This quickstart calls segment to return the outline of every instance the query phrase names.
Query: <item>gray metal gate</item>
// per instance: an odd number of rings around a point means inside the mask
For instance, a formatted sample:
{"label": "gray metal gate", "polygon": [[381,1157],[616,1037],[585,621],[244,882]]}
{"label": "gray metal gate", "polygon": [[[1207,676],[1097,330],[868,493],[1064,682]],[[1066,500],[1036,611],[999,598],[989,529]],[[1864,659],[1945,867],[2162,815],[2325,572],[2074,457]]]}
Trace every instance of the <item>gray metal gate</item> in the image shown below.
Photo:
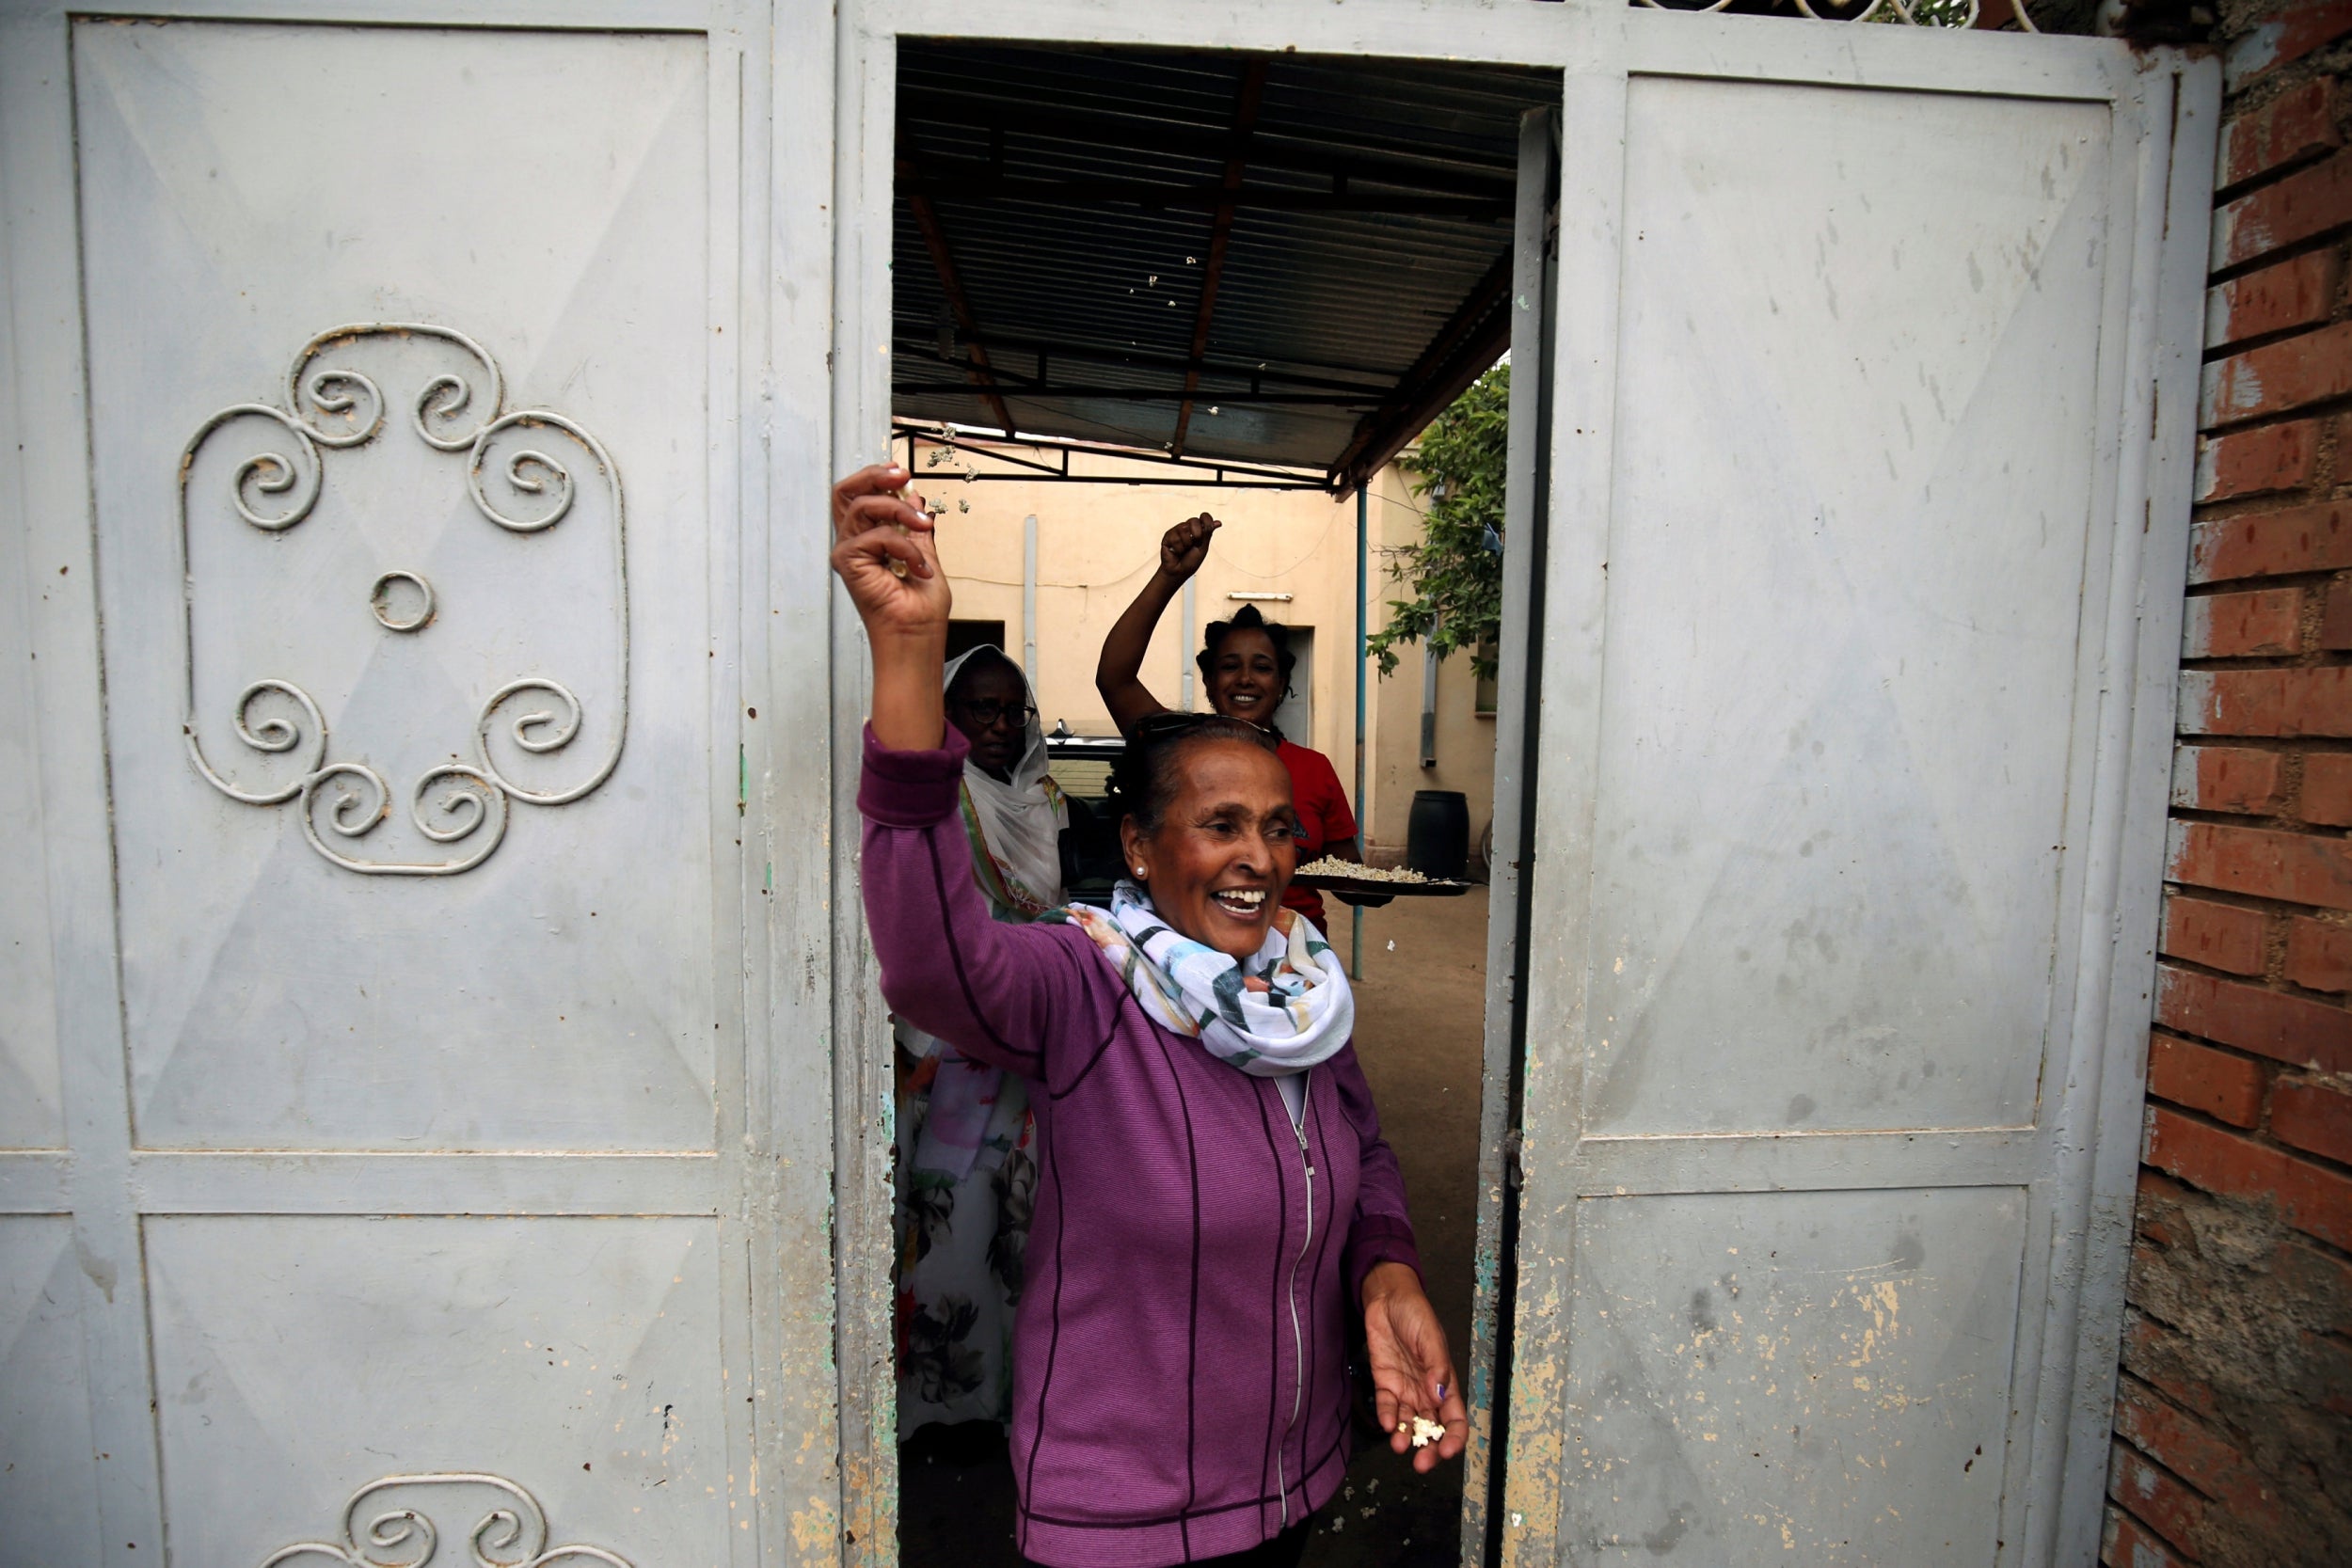
{"label": "gray metal gate", "polygon": [[2147,1022],[2187,512],[2203,227],[2219,90],[2212,70],[2098,42],[1763,24],[1592,12],[1566,64],[1545,550],[1524,708],[1534,761],[1519,966],[1523,1079],[1500,1544],[1503,1562],[2089,1563],[2095,1558]]}
{"label": "gray metal gate", "polygon": [[2089,1561],[2133,1164],[2184,535],[2213,74],[2118,45],[1634,12],[1601,2],[1109,7],[1084,0],[882,0],[832,10],[648,0],[400,8],[364,0],[180,0],[163,21],[77,21],[47,0],[0,8],[8,492],[0,565],[0,804],[20,831],[0,879],[0,1561],[416,1561],[429,1543],[503,1562],[889,1560],[887,1053],[863,958],[849,803],[862,655],[825,587],[822,479],[886,449],[892,51],[900,33],[1484,59],[1563,70],[1557,314],[1521,303],[1555,349],[1550,428],[1520,432],[1518,516],[1545,531],[1547,567],[1505,655],[1534,769],[1518,990],[1499,974],[1498,1042],[1523,1044],[1524,1181],[1509,1259],[1500,1164],[1483,1222],[1512,1337],[1496,1527],[1506,1560]]}
{"label": "gray metal gate", "polygon": [[[601,6],[170,6],[168,20],[73,20],[52,5],[11,5],[0,39],[11,371],[0,711],[11,825],[0,1162],[1,1562],[220,1563],[447,1560],[709,1563],[832,1559],[840,1535],[831,1317],[827,697],[799,671],[823,655],[824,171],[772,163],[771,138],[823,123],[824,60],[771,51],[765,8],[648,2]],[[771,463],[799,486],[768,510]]]}

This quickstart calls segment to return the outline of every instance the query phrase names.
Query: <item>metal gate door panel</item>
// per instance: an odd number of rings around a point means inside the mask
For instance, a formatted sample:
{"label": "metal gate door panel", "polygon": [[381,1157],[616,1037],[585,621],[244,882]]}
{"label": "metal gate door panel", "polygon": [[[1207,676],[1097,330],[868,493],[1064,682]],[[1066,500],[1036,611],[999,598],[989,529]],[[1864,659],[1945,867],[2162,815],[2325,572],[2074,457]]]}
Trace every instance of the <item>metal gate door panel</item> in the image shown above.
{"label": "metal gate door panel", "polygon": [[[251,1563],[279,1546],[332,1534],[343,1501],[359,1484],[404,1469],[490,1467],[496,1456],[546,1454],[541,1464],[495,1466],[533,1495],[561,1538],[624,1553],[636,1562],[720,1563],[728,1555],[729,1509],[713,1501],[726,1487],[729,1413],[723,1390],[716,1222],[685,1218],[424,1218],[177,1216],[149,1221],[147,1233],[167,1504],[175,1556],[191,1562]],[[445,1536],[475,1519],[437,1518]]]}
{"label": "metal gate door panel", "polygon": [[8,1522],[0,1535],[0,1566],[36,1568],[97,1560],[95,1477],[78,1308],[83,1280],[70,1220],[61,1215],[12,1215],[0,1219],[0,1518]]}
{"label": "metal gate door panel", "polygon": [[1576,8],[1584,47],[1565,71],[1557,342],[1527,957],[1525,1108],[1502,1532],[1506,1561],[2082,1562],[2094,1556],[2153,933],[2167,721],[2185,543],[2201,225],[2217,87],[2204,70],[2090,41],[1942,36]]}
{"label": "metal gate door panel", "polygon": [[[75,48],[95,440],[129,1040],[141,1145],[193,1148],[709,1149],[713,1136],[708,560],[702,244],[708,228],[704,44],[689,36],[438,34],[180,23],[164,28],[85,25]],[[247,805],[200,776],[183,722],[206,767],[246,796],[279,793],[318,764],[365,766],[278,805]],[[293,727],[291,749],[262,752],[239,737],[239,698],[261,682],[245,721]],[[243,466],[277,453],[304,470],[292,493],[265,493]],[[288,372],[316,334],[378,319],[401,327],[326,342]],[[485,420],[540,408],[571,427],[529,419],[468,448]],[[342,864],[472,867],[453,875],[375,875]],[[183,510],[187,612],[167,532]],[[530,801],[590,785],[617,747],[612,776],[560,806]],[[613,551],[625,517],[632,532],[625,579]],[[514,681],[555,682],[490,702]]]}
{"label": "metal gate door panel", "polygon": [[[56,1027],[56,997],[49,936],[50,911],[42,866],[39,856],[10,856],[0,866],[0,1148],[62,1148],[65,1132]],[[0,539],[0,819],[30,830],[40,821],[28,599],[40,591],[19,537]],[[0,351],[9,340],[0,327]]]}
{"label": "metal gate door panel", "polygon": [[1588,1047],[1585,1126],[1590,1134],[2015,1125],[2030,1120],[2049,998],[2068,774],[2106,242],[2107,112],[2100,105],[1646,78],[1631,83],[1625,115],[1628,246],[1619,340],[1618,426],[1593,874],[1594,1010],[1609,1024]]}
{"label": "metal gate door panel", "polygon": [[1842,1194],[1831,1214],[1810,1194],[1644,1196],[1581,1206],[1576,1239],[1583,1271],[1572,1324],[1585,1449],[1568,1497],[1569,1528],[1593,1555],[1639,1559],[1682,1551],[1708,1563],[1799,1559],[1892,1564],[1989,1563],[1997,1558],[1999,1472],[2026,1207],[2020,1187]]}
{"label": "metal gate door panel", "polygon": [[[194,1562],[531,1560],[575,1546],[613,1563],[825,1561],[838,1553],[831,1304],[825,704],[821,682],[776,683],[825,646],[824,531],[766,522],[766,464],[821,473],[828,179],[796,162],[770,200],[769,149],[827,121],[821,49],[773,65],[793,91],[771,120],[770,8],[681,0],[448,8],[415,26],[416,8],[181,5],[206,15],[107,23],[29,0],[0,9],[12,427],[26,499],[0,550],[0,808],[39,826],[47,866],[8,868],[0,1011],[1,1134],[0,1188],[0,1405],[8,1415],[0,1561]],[[771,763],[748,728],[759,714],[815,742]],[[818,319],[772,325],[768,289],[805,292]]]}

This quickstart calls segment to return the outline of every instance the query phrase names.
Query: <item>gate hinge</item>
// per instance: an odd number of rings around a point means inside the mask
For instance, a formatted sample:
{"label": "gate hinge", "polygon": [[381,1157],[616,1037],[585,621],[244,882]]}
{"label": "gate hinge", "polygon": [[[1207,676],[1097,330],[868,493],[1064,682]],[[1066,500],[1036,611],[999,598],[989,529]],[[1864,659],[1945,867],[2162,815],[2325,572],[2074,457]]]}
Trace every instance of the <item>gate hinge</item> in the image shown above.
{"label": "gate hinge", "polygon": [[1502,1151],[1506,1186],[1513,1191],[1521,1190],[1525,1184],[1522,1159],[1523,1133],[1519,1127],[1506,1129],[1503,1139]]}

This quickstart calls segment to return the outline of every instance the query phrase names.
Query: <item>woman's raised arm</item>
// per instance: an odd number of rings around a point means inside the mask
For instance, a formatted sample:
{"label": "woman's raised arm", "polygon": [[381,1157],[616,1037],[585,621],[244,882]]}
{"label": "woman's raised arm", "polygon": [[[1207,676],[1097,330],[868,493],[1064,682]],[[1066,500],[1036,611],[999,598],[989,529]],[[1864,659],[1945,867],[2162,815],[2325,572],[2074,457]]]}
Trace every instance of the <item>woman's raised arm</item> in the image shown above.
{"label": "woman's raised arm", "polygon": [[1222,524],[1206,513],[1173,526],[1163,537],[1159,564],[1107,636],[1098,661],[1096,686],[1122,735],[1139,719],[1166,708],[1140,681],[1140,672],[1153,630],[1169,602],[1205,561],[1211,536]]}
{"label": "woman's raised arm", "polygon": [[1044,928],[994,922],[974,881],[957,802],[967,743],[946,728],[944,703],[944,657],[951,594],[936,551],[932,516],[902,492],[910,475],[890,464],[862,468],[834,487],[834,564],[857,609],[872,647],[874,687],[859,800],[866,821],[860,879],[887,1002],[915,1025],[981,1060],[1031,1078],[1046,1078],[1057,1019],[1089,1005],[1085,972]]}

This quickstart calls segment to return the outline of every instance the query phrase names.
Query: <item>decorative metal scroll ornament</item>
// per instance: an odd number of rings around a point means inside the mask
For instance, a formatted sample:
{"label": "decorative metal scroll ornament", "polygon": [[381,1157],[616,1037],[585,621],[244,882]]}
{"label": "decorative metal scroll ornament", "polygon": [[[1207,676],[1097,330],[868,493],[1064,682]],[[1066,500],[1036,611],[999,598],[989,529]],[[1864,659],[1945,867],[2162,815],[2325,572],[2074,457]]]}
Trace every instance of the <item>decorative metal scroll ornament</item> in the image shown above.
{"label": "decorative metal scroll ornament", "polygon": [[[369,875],[448,877],[483,863],[505,836],[511,800],[548,807],[580,800],[599,787],[616,768],[626,737],[630,670],[626,527],[617,468],[600,442],[567,417],[541,409],[502,413],[503,383],[496,363],[481,345],[453,329],[423,324],[378,323],[339,326],[305,343],[289,371],[285,411],[264,404],[234,404],[205,420],[183,451],[179,482],[186,747],[197,772],[229,799],[262,807],[298,800],[304,834],[317,853],[340,867]],[[392,813],[392,784],[363,760],[330,760],[328,727],[318,703],[294,680],[267,677],[246,686],[228,713],[238,742],[262,756],[295,755],[301,770],[288,782],[259,788],[242,786],[214,766],[204,751],[198,710],[194,584],[190,568],[190,484],[199,450],[225,425],[250,417],[277,426],[285,446],[246,457],[230,474],[229,500],[246,526],[282,535],[312,514],[325,485],[325,453],[366,445],[383,432],[389,405],[379,384],[358,369],[321,362],[368,339],[429,340],[454,345],[479,365],[478,376],[446,372],[427,380],[409,406],[407,425],[437,451],[464,454],[466,493],[486,521],[516,536],[535,536],[553,529],[572,512],[580,481],[542,441],[517,446],[537,432],[559,432],[588,454],[609,496],[616,580],[618,700],[610,746],[584,777],[566,787],[528,787],[501,770],[492,739],[502,717],[513,745],[532,757],[561,752],[580,736],[586,714],[573,689],[547,675],[528,674],[504,682],[485,699],[470,726],[473,761],[442,763],[421,773],[406,797],[409,820],[431,844],[453,847],[448,859],[408,861],[366,859],[361,843]],[[395,568],[353,587],[385,632],[405,637],[426,632],[437,612],[435,588],[418,572]],[[485,483],[495,447],[504,451],[501,483],[530,504],[505,511]]]}
{"label": "decorative metal scroll ornament", "polygon": [[[1974,28],[1980,13],[1980,0],[1785,0],[1793,9],[1808,19],[1843,22],[1897,22],[1920,26],[1960,29]],[[1702,12],[1724,11],[1734,0],[1633,0],[1642,8]],[[2011,10],[2023,32],[2042,32],[2030,16],[2025,0],[2011,0]]]}
{"label": "decorative metal scroll ornament", "polygon": [[343,1512],[341,1542],[299,1542],[278,1549],[261,1562],[260,1568],[310,1560],[342,1564],[346,1568],[426,1568],[438,1551],[440,1533],[421,1497],[403,1507],[395,1494],[433,1489],[485,1489],[495,1495],[466,1538],[474,1568],[546,1568],[564,1563],[596,1563],[611,1568],[632,1568],[627,1560],[604,1548],[580,1544],[548,1545],[550,1530],[543,1508],[521,1485],[503,1478],[484,1473],[453,1472],[386,1476],[362,1487],[350,1497]]}

